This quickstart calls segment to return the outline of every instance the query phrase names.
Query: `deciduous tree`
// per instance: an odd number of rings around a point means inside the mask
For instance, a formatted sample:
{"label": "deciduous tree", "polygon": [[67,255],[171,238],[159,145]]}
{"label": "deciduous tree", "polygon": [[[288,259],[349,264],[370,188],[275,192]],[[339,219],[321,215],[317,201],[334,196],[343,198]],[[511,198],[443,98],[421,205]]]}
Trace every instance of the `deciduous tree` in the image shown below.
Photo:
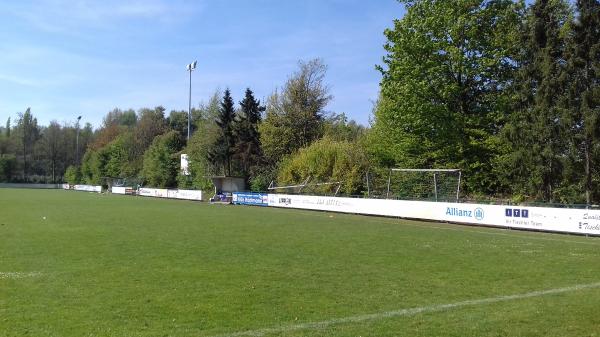
{"label": "deciduous tree", "polygon": [[492,192],[495,188],[492,173],[492,160],[498,152],[495,136],[500,130],[504,116],[508,113],[506,91],[515,65],[512,58],[516,44],[516,28],[520,18],[521,5],[509,0],[461,0],[455,1],[422,0],[418,1],[400,1],[406,6],[406,13],[402,19],[396,21],[393,29],[386,30],[385,34],[388,40],[385,48],[388,53],[379,69],[383,75],[380,98],[375,113],[370,151],[381,164],[412,168],[460,168],[467,172],[466,190],[470,192]]}
{"label": "deciduous tree", "polygon": [[142,174],[147,185],[160,188],[176,186],[176,179],[179,167],[179,152],[184,144],[181,135],[176,131],[171,131],[162,135],[156,137],[144,155],[143,168]]}
{"label": "deciduous tree", "polygon": [[23,180],[27,180],[29,171],[29,164],[28,158],[32,156],[34,147],[40,136],[40,131],[37,123],[37,119],[33,117],[30,108],[27,108],[25,112],[18,114],[17,128],[18,138],[20,142],[21,151],[23,162],[22,170],[23,174]]}
{"label": "deciduous tree", "polygon": [[266,117],[259,130],[261,135],[261,142],[265,155],[274,164],[286,155],[290,154],[302,147],[308,146],[311,142],[321,137],[323,133],[323,121],[326,113],[324,109],[332,97],[329,93],[329,87],[324,83],[327,67],[321,59],[314,59],[307,62],[300,61],[298,71],[291,75],[280,92],[275,92],[269,99],[266,110]]}

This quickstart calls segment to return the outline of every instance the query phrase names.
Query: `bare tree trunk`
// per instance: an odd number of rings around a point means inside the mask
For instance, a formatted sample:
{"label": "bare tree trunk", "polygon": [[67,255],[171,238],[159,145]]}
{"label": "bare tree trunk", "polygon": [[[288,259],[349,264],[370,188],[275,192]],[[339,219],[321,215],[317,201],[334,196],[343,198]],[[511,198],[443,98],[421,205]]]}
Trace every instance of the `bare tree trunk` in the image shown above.
{"label": "bare tree trunk", "polygon": [[23,180],[26,181],[27,172],[27,168],[26,151],[26,147],[24,144],[23,149]]}
{"label": "bare tree trunk", "polygon": [[55,183],[56,183],[56,172],[55,174],[56,168],[55,170],[56,166],[56,162],[55,159],[52,159],[52,182]]}

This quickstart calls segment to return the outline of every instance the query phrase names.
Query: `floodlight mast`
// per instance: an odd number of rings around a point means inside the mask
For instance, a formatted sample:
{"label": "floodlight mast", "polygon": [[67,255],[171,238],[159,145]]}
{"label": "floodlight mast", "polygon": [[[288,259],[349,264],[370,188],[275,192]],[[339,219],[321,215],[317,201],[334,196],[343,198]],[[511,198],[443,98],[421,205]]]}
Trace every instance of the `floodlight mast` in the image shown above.
{"label": "floodlight mast", "polygon": [[79,135],[80,121],[82,117],[83,116],[79,116],[77,117],[76,132],[76,165],[79,165]]}
{"label": "floodlight mast", "polygon": [[191,76],[193,70],[195,70],[197,63],[197,61],[195,61],[190,64],[189,63],[186,67],[189,73],[189,96],[188,115],[187,136],[187,140],[189,143],[190,135],[191,115],[191,89],[192,91],[191,81],[192,77]]}

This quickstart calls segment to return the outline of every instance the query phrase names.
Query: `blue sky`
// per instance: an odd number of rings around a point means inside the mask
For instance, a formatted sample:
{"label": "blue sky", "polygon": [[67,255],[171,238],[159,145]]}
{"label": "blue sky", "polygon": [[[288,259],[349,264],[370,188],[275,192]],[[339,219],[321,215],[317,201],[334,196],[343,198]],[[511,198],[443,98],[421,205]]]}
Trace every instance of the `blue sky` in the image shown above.
{"label": "blue sky", "polygon": [[200,0],[90,1],[41,0],[37,1],[4,1],[0,2],[0,89],[0,124],[29,107],[39,122],[45,125],[51,120],[72,123],[79,114],[83,115],[82,122],[90,122],[97,128],[106,113],[116,107],[137,109],[162,105],[168,110],[187,108],[189,78],[184,66],[197,58],[199,66],[192,76],[192,104],[197,105],[208,98],[217,88],[230,88],[236,101],[241,100],[245,88],[250,87],[259,99],[265,98],[277,88],[282,86],[289,75],[296,70],[298,61],[321,57],[329,67],[326,79],[334,98],[326,110],[342,113],[366,125],[377,94],[380,75],[374,68],[384,55],[384,29],[393,26],[393,19],[402,17],[402,6],[394,0],[306,0],[302,1],[264,0]]}

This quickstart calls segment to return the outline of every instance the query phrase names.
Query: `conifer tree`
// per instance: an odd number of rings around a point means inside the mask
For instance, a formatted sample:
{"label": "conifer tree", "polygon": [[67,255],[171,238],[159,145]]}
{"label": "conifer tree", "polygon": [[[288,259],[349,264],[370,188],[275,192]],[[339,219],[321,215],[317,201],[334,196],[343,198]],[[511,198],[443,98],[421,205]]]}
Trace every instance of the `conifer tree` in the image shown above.
{"label": "conifer tree", "polygon": [[236,138],[235,151],[235,158],[239,161],[240,167],[244,175],[248,176],[254,167],[260,163],[262,155],[258,125],[266,108],[260,105],[260,101],[256,100],[251,90],[247,87],[244,99],[240,102],[241,110],[235,121],[235,134]]}
{"label": "conifer tree", "polygon": [[563,0],[538,0],[530,7],[526,21],[522,28],[521,52],[518,58],[520,68],[515,79],[515,87],[516,105],[503,131],[510,151],[506,157],[505,168],[514,192],[546,201],[553,201],[556,193],[555,189],[560,186],[565,148],[564,135],[565,131],[563,114],[559,106],[560,93],[564,90],[565,84],[561,77],[564,70],[565,39],[562,31],[569,17],[569,5]]}
{"label": "conifer tree", "polygon": [[220,106],[219,115],[215,121],[215,122],[219,128],[219,134],[216,141],[208,153],[208,159],[216,165],[223,167],[223,174],[230,176],[232,171],[232,155],[234,154],[235,138],[233,127],[235,116],[234,102],[229,89],[226,89]]}
{"label": "conifer tree", "polygon": [[600,23],[600,3],[596,0],[578,0],[576,4],[577,16],[573,23],[567,50],[567,71],[566,76],[568,85],[563,103],[566,110],[569,130],[568,136],[570,141],[569,159],[573,166],[568,172],[572,175],[567,178],[567,185],[577,187],[584,196],[586,204],[590,204],[599,200],[600,195],[591,195],[598,186],[594,186],[594,177],[600,173],[596,167],[600,160],[598,150],[600,146]]}

